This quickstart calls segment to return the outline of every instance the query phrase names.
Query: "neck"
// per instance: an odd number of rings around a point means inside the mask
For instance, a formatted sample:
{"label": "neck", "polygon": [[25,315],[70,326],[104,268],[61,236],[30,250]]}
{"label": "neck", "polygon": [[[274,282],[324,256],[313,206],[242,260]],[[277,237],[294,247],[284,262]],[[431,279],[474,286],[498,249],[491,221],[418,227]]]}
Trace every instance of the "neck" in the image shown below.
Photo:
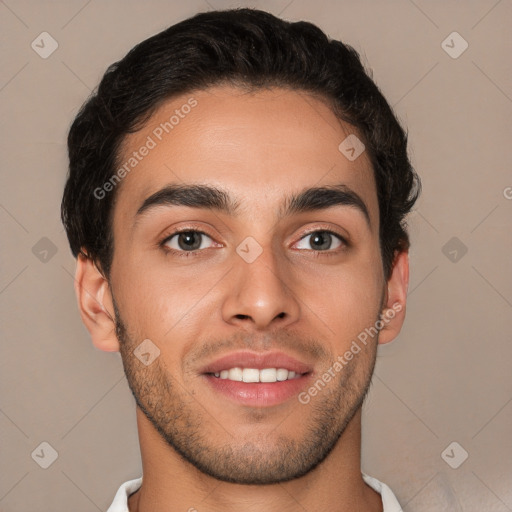
{"label": "neck", "polygon": [[338,512],[347,512],[355,510],[364,510],[368,512],[383,512],[381,496],[365,483],[361,475],[360,463],[361,449],[361,408],[354,416],[330,454],[320,465],[303,477],[283,483],[262,486],[233,484],[217,480],[202,473],[188,462],[183,460],[161,437],[138,407],[137,418],[143,470],[143,482],[141,488],[128,499],[129,512],[169,512],[175,510],[191,511],[218,510],[229,512],[249,509],[255,512],[286,512],[299,509],[310,510],[332,510]]}

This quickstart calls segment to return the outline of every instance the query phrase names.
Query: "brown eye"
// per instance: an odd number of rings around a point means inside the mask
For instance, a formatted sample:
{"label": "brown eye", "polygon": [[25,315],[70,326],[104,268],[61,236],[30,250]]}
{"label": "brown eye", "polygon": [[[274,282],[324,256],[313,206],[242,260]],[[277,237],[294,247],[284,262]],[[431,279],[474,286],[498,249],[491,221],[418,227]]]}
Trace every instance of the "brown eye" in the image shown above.
{"label": "brown eye", "polygon": [[213,241],[209,236],[202,232],[190,230],[175,233],[166,239],[162,244],[175,251],[193,251],[203,249],[208,247],[208,240]]}

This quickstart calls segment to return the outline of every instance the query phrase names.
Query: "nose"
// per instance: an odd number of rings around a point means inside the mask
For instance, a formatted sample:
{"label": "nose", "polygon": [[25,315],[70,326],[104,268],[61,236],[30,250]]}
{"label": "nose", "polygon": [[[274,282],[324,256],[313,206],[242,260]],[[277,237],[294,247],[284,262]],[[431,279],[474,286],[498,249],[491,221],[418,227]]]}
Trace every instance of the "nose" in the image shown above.
{"label": "nose", "polygon": [[267,330],[274,327],[284,327],[297,321],[300,314],[300,303],[293,289],[290,273],[286,268],[286,261],[277,258],[270,248],[265,248],[255,261],[248,263],[236,254],[234,256],[234,267],[228,275],[227,289],[222,308],[222,315],[225,322],[236,326],[258,330]]}

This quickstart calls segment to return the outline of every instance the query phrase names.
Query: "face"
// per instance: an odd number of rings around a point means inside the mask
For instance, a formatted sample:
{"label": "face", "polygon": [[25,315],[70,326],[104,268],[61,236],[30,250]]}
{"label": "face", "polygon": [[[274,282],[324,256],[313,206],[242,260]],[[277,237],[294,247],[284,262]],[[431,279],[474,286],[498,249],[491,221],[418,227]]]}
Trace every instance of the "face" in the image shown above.
{"label": "face", "polygon": [[[375,364],[377,338],[370,339],[341,369],[336,365],[361,333],[379,319],[385,286],[379,243],[378,199],[371,166],[365,153],[350,161],[337,147],[355,129],[338,121],[326,104],[306,93],[277,89],[250,93],[229,87],[217,87],[173,99],[160,107],[143,129],[125,139],[119,161],[138,160],[118,186],[113,219],[114,253],[110,283],[124,368],[137,404],[168,444],[201,471],[223,481],[262,484],[288,480],[306,474],[329,454],[363,401]],[[134,356],[141,350],[148,365]]]}

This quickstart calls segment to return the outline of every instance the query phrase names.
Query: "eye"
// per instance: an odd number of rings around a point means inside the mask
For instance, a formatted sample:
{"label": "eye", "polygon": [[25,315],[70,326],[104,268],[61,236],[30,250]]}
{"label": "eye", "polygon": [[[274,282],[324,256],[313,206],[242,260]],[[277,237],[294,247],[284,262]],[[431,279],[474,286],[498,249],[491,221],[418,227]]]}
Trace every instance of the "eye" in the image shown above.
{"label": "eye", "polygon": [[183,252],[190,252],[207,248],[209,246],[207,241],[213,242],[212,238],[205,233],[197,230],[186,230],[177,232],[168,237],[163,240],[162,245],[174,251]]}
{"label": "eye", "polygon": [[[348,244],[343,237],[331,231],[325,230],[318,230],[308,234],[302,238],[296,246],[298,249],[307,249],[317,251],[327,251],[331,249],[336,249]],[[305,246],[308,242],[308,237],[310,247]]]}

